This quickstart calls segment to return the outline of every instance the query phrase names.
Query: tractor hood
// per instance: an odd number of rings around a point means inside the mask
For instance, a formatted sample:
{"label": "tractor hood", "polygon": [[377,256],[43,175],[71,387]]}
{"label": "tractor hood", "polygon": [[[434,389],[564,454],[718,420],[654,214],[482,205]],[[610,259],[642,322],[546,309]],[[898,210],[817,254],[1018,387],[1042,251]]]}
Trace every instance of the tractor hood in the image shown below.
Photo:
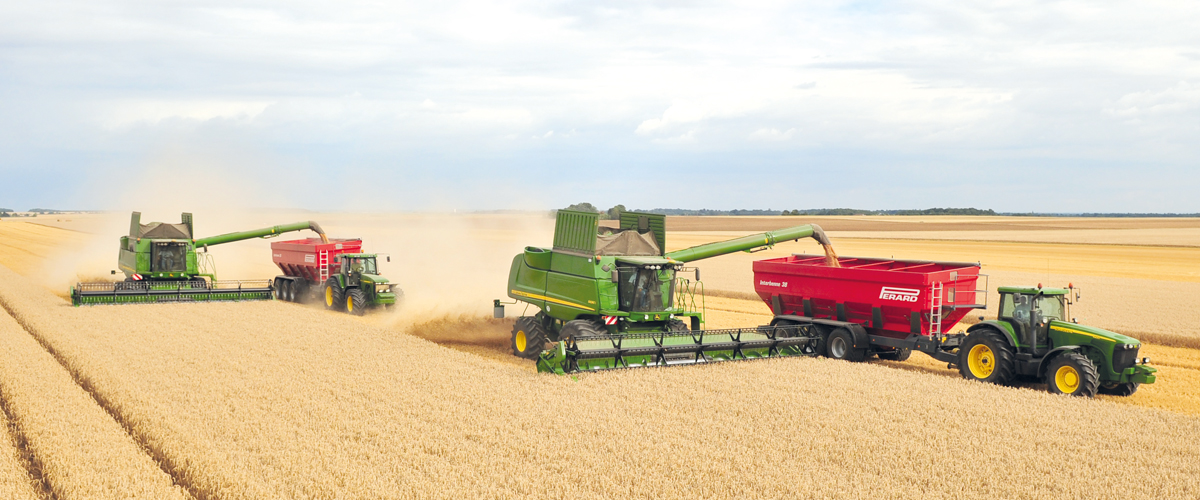
{"label": "tractor hood", "polygon": [[1054,320],[1049,324],[1051,329],[1069,333],[1073,333],[1121,344],[1129,344],[1140,345],[1140,341],[1134,338],[1125,335],[1098,328],[1060,321]]}

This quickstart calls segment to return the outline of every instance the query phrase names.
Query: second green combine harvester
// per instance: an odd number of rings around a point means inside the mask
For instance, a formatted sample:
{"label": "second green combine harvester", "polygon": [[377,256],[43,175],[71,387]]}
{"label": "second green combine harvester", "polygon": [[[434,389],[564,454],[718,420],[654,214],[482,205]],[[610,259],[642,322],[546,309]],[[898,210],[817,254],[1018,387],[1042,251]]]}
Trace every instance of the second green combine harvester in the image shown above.
{"label": "second green combine harvester", "polygon": [[[787,326],[703,331],[703,294],[697,269],[694,280],[679,275],[690,262],[726,254],[770,247],[777,243],[812,237],[825,247],[827,255],[833,255],[828,240],[819,226],[805,225],[669,252],[665,251],[665,216],[658,214],[622,212],[618,229],[600,228],[596,213],[561,210],[557,214],[553,248],[528,247],[513,259],[508,282],[508,297],[535,306],[537,313],[516,319],[510,343],[515,356],[538,360],[539,370],[558,373],[633,366],[686,364],[717,360],[730,360],[813,354],[815,337],[807,326]],[[496,317],[504,316],[503,305],[495,300]],[[543,353],[548,342],[555,342],[553,350]]]}
{"label": "second green combine harvester", "polygon": [[[316,222],[307,221],[202,238],[194,238],[192,213],[183,213],[179,224],[154,222],[141,225],[140,212],[133,212],[128,236],[121,236],[118,264],[126,279],[121,282],[79,283],[71,291],[73,305],[218,300],[266,300],[272,297],[271,280],[216,281],[215,267],[208,258],[206,247],[255,238],[266,238],[293,231],[311,230],[317,233],[323,241],[328,242],[324,232]],[[206,250],[201,255],[197,250]]]}

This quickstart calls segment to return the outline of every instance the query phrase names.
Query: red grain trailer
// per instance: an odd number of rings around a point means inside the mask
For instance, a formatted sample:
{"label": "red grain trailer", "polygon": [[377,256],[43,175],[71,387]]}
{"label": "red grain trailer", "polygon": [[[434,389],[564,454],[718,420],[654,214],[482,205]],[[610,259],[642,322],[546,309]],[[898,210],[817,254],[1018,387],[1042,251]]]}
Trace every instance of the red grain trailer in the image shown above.
{"label": "red grain trailer", "polygon": [[355,254],[362,252],[362,239],[330,239],[327,244],[316,238],[299,239],[271,243],[273,261],[285,275],[275,277],[275,287],[276,299],[302,303],[315,291],[319,290],[329,277],[340,272],[340,265],[337,256],[344,253]]}
{"label": "red grain trailer", "polygon": [[849,257],[839,257],[840,268],[826,265],[824,255],[794,255],[753,262],[755,291],[774,311],[773,325],[813,324],[821,334],[824,343],[818,348],[833,358],[858,360],[875,353],[882,359],[905,360],[914,349],[948,363],[957,362],[957,354],[952,353],[966,336],[946,333],[973,309],[986,308],[986,284],[981,290],[977,283],[981,276],[979,263],[918,261]]}

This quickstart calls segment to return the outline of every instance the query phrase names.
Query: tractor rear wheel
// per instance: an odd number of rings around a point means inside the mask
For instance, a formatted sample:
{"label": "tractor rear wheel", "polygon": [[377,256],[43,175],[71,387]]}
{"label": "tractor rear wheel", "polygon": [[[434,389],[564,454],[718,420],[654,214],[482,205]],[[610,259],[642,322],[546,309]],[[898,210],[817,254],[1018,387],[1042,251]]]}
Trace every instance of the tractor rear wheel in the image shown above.
{"label": "tractor rear wheel", "polygon": [[367,302],[364,292],[358,288],[352,288],[347,291],[345,300],[346,304],[345,310],[352,315],[360,316],[364,315],[367,307]]}
{"label": "tractor rear wheel", "polygon": [[515,356],[527,359],[536,359],[542,351],[547,339],[544,324],[535,317],[529,316],[524,316],[516,319],[512,332],[511,347]]}
{"label": "tractor rear wheel", "polygon": [[1075,352],[1067,352],[1054,358],[1048,366],[1044,376],[1049,392],[1056,394],[1064,394],[1074,396],[1094,397],[1098,388],[1098,372],[1093,362],[1081,353]]}
{"label": "tractor rear wheel", "polygon": [[1130,382],[1129,383],[1109,384],[1101,386],[1098,391],[1099,394],[1119,396],[1129,396],[1135,393],[1141,384]]}
{"label": "tractor rear wheel", "polygon": [[959,372],[966,379],[1002,385],[1010,383],[1014,375],[1014,357],[1012,349],[1000,333],[992,329],[984,329],[971,333],[959,349]]}
{"label": "tractor rear wheel", "polygon": [[834,359],[846,360],[856,362],[863,361],[866,357],[867,352],[865,348],[858,348],[854,347],[854,339],[852,334],[848,329],[839,327],[829,334],[826,344],[826,348],[827,356]]}
{"label": "tractor rear wheel", "polygon": [[336,280],[331,278],[325,283],[323,295],[326,309],[330,310],[339,311],[343,309],[345,305],[344,298],[344,292]]}
{"label": "tractor rear wheel", "polygon": [[879,359],[884,360],[904,362],[911,356],[911,349],[907,348],[896,348],[896,350],[880,352],[878,354]]}

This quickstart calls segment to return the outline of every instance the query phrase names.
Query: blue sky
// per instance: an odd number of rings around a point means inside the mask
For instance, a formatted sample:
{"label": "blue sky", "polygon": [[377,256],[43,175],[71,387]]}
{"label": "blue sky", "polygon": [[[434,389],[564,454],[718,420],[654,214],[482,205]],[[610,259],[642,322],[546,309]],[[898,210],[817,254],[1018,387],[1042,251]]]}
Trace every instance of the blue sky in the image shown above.
{"label": "blue sky", "polygon": [[1078,212],[1200,212],[1200,18],[1200,4],[1185,2],[674,2],[163,2],[108,1],[3,2],[0,10],[0,207],[135,209],[155,198],[190,196],[225,205],[342,210],[544,209],[584,200],[599,206],[780,209],[839,207],[882,209],[970,206],[1007,211]]}

